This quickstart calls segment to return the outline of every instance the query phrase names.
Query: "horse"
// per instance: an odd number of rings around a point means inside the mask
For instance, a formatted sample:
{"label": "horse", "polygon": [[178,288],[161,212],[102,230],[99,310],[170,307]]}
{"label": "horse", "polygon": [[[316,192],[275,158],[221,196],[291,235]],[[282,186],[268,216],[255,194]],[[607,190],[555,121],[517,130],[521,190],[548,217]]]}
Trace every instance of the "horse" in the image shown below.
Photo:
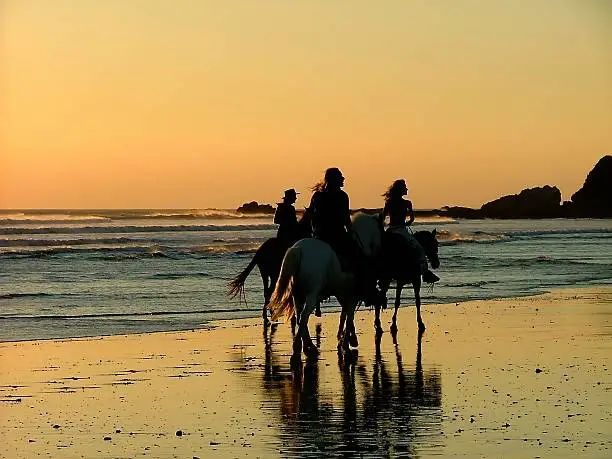
{"label": "horse", "polygon": [[[293,343],[292,363],[301,358],[302,349],[307,357],[317,357],[318,349],[312,342],[307,326],[309,317],[319,302],[331,296],[335,296],[342,308],[342,315],[347,321],[341,321],[338,333],[338,348],[347,351],[358,344],[354,330],[354,313],[359,300],[356,278],[353,273],[343,271],[338,257],[330,245],[318,239],[308,238],[299,241],[288,250],[283,260],[280,275],[269,305],[274,320],[284,315],[290,317],[295,314],[298,326]],[[380,229],[380,217],[359,213],[352,216],[352,236],[361,248],[365,257],[372,261],[380,254],[382,246],[382,233]]]}
{"label": "horse", "polygon": [[[267,307],[275,287],[280,271],[283,258],[287,250],[291,244],[277,237],[273,237],[265,241],[256,251],[251,261],[244,270],[231,280],[228,284],[228,296],[233,299],[237,296],[246,301],[244,287],[247,278],[256,265],[258,267],[263,284],[264,302],[262,309],[262,316],[265,325],[269,324],[267,313]],[[311,232],[310,227],[310,217],[308,211],[304,213],[298,224],[295,241],[310,236]]]}
{"label": "horse", "polygon": [[[379,281],[379,287],[385,295],[389,288],[391,280],[396,280],[395,308],[392,320],[391,333],[397,333],[397,313],[401,300],[401,293],[404,285],[412,284],[415,296],[418,329],[422,333],[426,328],[421,316],[420,308],[421,304],[420,292],[421,284],[421,268],[416,259],[412,259],[406,250],[397,249],[406,246],[403,235],[387,231],[383,239],[383,253]],[[434,269],[438,268],[440,264],[438,256],[438,242],[436,236],[436,229],[432,231],[419,231],[413,234],[416,239],[423,248],[428,259]],[[375,326],[377,334],[383,334],[380,320],[380,306],[376,306]]]}

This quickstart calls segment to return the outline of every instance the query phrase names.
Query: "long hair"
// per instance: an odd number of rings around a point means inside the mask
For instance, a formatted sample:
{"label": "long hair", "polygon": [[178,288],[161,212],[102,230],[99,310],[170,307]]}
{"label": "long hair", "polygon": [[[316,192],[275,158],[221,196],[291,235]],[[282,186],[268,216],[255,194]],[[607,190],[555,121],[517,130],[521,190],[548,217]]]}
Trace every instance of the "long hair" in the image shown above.
{"label": "long hair", "polygon": [[399,180],[395,180],[391,186],[390,185],[384,194],[382,195],[385,199],[385,203],[389,201],[392,197],[401,197],[401,193],[406,186],[405,180],[401,179],[397,179]]}
{"label": "long hair", "polygon": [[314,192],[320,192],[324,191],[326,186],[326,182],[324,180],[319,182],[312,186],[311,190]]}
{"label": "long hair", "polygon": [[336,167],[333,167],[326,169],[325,174],[323,180],[315,184],[312,188],[312,192],[318,192],[326,190],[328,187],[330,182],[339,178],[342,179],[342,174],[340,170]]}

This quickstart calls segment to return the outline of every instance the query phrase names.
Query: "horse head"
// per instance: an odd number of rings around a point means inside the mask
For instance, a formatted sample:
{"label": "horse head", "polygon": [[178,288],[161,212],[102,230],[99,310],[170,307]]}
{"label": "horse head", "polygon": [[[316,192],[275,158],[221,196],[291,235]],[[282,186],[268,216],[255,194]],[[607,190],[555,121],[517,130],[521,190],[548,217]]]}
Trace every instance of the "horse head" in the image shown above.
{"label": "horse head", "polygon": [[438,269],[440,265],[438,254],[438,248],[439,244],[437,238],[437,232],[435,228],[434,230],[430,231],[419,231],[413,234],[423,248],[427,257],[431,264],[434,269]]}

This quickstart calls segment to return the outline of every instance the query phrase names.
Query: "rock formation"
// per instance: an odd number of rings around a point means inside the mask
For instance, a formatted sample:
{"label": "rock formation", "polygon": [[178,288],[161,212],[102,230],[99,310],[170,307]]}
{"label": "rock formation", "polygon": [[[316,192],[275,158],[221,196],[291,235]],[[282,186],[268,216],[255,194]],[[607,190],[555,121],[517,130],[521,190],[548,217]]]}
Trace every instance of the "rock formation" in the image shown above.
{"label": "rock formation", "polygon": [[598,162],[589,173],[582,188],[572,195],[571,202],[568,206],[570,214],[577,217],[608,218],[612,218],[612,155],[606,155],[598,161]]}
{"label": "rock formation", "polygon": [[544,218],[559,217],[561,213],[561,191],[556,187],[545,185],[547,186],[527,189],[523,190],[517,195],[510,195],[501,197],[493,201],[484,204],[481,208],[482,215],[486,218],[500,218],[504,219],[519,218]]}
{"label": "rock formation", "polygon": [[238,208],[235,212],[246,214],[274,214],[275,208],[269,204],[260,204],[255,201],[250,201],[252,202],[245,203]]}

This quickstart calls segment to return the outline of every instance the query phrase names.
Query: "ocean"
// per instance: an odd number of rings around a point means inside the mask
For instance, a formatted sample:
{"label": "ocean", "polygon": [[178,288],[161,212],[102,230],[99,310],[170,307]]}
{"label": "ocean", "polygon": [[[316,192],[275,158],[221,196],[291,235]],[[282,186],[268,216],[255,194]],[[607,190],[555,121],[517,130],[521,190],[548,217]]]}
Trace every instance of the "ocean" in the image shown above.
{"label": "ocean", "polygon": [[[230,210],[206,209],[202,210],[23,210],[0,211],[0,341],[47,339],[206,328],[214,320],[260,316],[263,299],[263,291],[258,271],[253,271],[246,284],[246,303],[227,299],[227,282],[246,266],[261,243],[276,234],[270,215],[242,215]],[[432,291],[422,289],[423,305],[458,303],[468,300],[502,298],[537,294],[561,287],[612,284],[612,220],[580,219],[514,220],[456,220],[436,217],[416,219],[414,230],[437,228],[439,234],[441,267],[436,271],[442,279]],[[402,305],[413,305],[412,290],[405,288]],[[337,302],[323,303],[323,310],[338,310]]]}

